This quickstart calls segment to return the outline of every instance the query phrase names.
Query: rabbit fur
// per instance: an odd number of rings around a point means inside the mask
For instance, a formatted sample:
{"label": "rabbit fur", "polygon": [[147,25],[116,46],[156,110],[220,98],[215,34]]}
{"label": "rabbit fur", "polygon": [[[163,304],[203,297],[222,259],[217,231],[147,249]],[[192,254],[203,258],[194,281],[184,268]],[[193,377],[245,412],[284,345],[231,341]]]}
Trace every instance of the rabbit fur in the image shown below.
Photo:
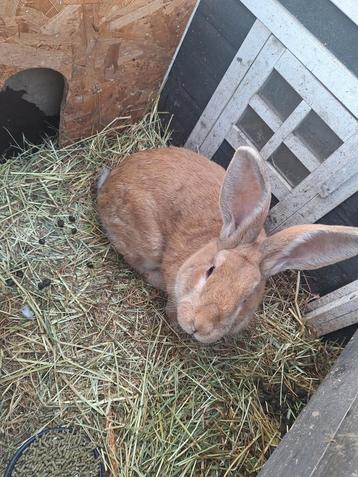
{"label": "rabbit fur", "polygon": [[98,181],[97,206],[100,220],[109,239],[128,264],[145,277],[151,285],[166,292],[168,296],[167,314],[170,319],[178,322],[182,329],[202,343],[212,343],[227,335],[234,335],[249,324],[263,298],[266,278],[287,269],[308,270],[332,264],[358,254],[358,228],[320,225],[297,225],[267,237],[263,227],[270,207],[271,191],[266,165],[257,151],[249,147],[239,147],[226,170],[203,156],[185,148],[170,147],[142,151],[131,155],[110,172],[105,170]]}

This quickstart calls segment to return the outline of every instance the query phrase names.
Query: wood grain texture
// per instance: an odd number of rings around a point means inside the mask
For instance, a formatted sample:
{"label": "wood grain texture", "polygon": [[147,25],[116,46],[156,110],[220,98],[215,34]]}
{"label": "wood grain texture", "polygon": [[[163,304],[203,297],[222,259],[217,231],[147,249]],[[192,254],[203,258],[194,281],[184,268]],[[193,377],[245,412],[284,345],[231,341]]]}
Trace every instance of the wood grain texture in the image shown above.
{"label": "wood grain texture", "polygon": [[357,477],[357,441],[355,424],[357,420],[358,369],[357,365],[358,353],[358,333],[357,331],[337,361],[332,370],[297,419],[278,447],[264,466],[258,477],[285,477],[289,476],[302,477],[319,477],[323,476],[348,477]]}
{"label": "wood grain texture", "polygon": [[334,291],[308,304],[304,318],[319,335],[323,335],[351,325],[358,323],[358,279],[353,282]]}
{"label": "wood grain texture", "polygon": [[[294,16],[277,0],[266,0],[264,9],[260,0],[241,0],[244,5],[286,46],[295,57],[299,61],[333,94],[354,116],[358,117],[358,102],[356,93],[357,87],[357,77],[350,71],[326,48],[322,48],[320,41],[299,22],[295,20]],[[296,4],[301,5],[301,2],[293,2]],[[344,76],[344,82],[341,80]]]}
{"label": "wood grain texture", "polygon": [[196,0],[0,0],[0,89],[10,76],[23,69],[40,67],[53,69],[63,74],[67,82],[66,95],[63,102],[60,129],[60,141],[64,144],[89,135],[102,128],[116,117],[130,115],[136,120],[142,116],[158,93],[160,85]]}
{"label": "wood grain texture", "polygon": [[331,441],[327,451],[318,464],[314,472],[312,477],[358,477],[358,435],[357,431],[358,427],[358,397],[357,397],[348,412],[337,432],[335,436]]}

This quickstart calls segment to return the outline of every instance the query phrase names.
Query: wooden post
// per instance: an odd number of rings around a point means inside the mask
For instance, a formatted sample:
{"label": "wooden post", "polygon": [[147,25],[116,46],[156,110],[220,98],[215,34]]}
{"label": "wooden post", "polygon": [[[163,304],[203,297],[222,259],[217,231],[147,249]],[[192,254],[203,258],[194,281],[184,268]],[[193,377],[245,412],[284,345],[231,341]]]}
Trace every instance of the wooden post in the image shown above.
{"label": "wooden post", "polygon": [[331,371],[297,419],[292,428],[286,435],[263,468],[257,477],[356,477],[358,466],[358,397],[358,330],[344,350]]}

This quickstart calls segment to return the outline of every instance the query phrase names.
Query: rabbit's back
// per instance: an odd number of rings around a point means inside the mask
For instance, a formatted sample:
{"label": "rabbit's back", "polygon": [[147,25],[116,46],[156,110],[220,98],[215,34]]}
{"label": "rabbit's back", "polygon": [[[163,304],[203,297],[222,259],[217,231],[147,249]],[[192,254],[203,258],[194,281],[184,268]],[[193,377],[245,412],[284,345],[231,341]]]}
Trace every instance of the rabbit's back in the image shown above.
{"label": "rabbit's back", "polygon": [[172,147],[139,152],[129,157],[110,173],[98,192],[97,203],[100,219],[109,238],[115,247],[133,267],[142,273],[147,269],[160,267],[164,252],[173,256],[173,260],[181,262],[196,249],[218,234],[222,222],[218,206],[220,190],[225,171],[221,166],[189,150]]}

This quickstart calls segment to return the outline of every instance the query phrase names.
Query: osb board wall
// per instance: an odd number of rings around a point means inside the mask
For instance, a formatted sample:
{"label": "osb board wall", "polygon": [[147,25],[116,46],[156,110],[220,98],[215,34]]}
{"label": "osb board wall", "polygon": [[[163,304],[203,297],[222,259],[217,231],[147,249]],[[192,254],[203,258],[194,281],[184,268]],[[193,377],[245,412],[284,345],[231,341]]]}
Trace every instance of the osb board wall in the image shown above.
{"label": "osb board wall", "polygon": [[160,84],[194,6],[196,0],[0,0],[0,90],[8,77],[23,69],[40,67],[51,68],[63,74],[67,84],[62,109],[60,130],[61,142],[65,143],[87,136],[100,129],[116,117],[131,114],[134,120],[141,116],[157,93]]}

